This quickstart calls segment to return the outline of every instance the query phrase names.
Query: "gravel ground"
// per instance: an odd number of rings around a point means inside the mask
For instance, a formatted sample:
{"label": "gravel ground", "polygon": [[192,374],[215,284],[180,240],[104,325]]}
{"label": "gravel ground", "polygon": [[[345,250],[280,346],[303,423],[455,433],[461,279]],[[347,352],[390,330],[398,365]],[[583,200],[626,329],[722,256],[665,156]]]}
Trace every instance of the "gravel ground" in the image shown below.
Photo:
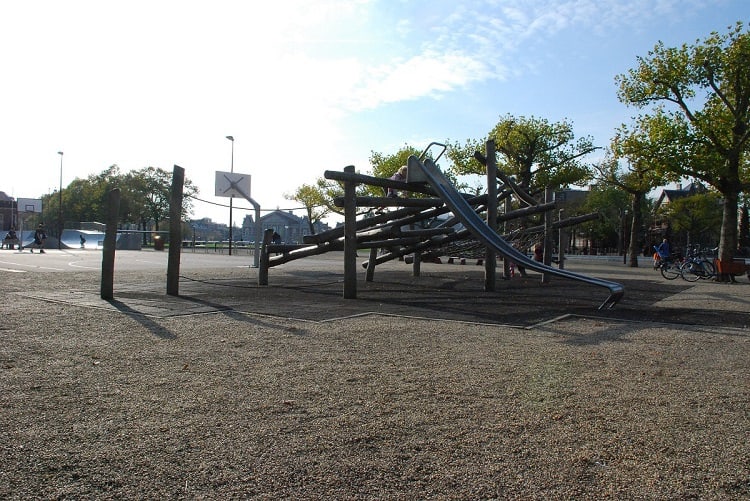
{"label": "gravel ground", "polygon": [[411,277],[400,264],[359,285],[361,300],[340,300],[340,276],[273,269],[269,288],[254,287],[248,270],[190,270],[181,280],[181,299],[163,296],[164,281],[145,271],[117,275],[116,302],[97,299],[98,273],[4,274],[0,305],[4,320],[0,333],[0,499],[225,499],[229,498],[442,499],[548,498],[750,499],[750,331],[747,325],[750,284],[667,283],[651,271],[595,266],[598,276],[621,278],[626,285],[626,298],[612,310],[596,311],[602,292],[558,280],[543,287],[536,278],[501,282],[496,293],[484,293],[478,268],[423,265],[423,277]]}

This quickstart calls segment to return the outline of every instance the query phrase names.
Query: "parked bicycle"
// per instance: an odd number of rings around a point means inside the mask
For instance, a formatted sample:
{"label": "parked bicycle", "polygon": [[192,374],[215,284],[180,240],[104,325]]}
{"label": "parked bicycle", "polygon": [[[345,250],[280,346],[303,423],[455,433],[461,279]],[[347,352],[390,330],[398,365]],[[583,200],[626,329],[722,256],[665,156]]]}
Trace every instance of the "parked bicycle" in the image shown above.
{"label": "parked bicycle", "polygon": [[701,249],[698,245],[688,249],[688,254],[680,266],[681,275],[683,279],[689,282],[694,282],[703,279],[709,279],[716,276],[716,268],[714,264],[714,256],[717,249]]}
{"label": "parked bicycle", "polygon": [[681,256],[673,253],[667,254],[664,249],[669,247],[665,245],[658,246],[654,246],[655,253],[654,256],[654,268],[659,270],[662,276],[668,280],[673,280],[682,275],[680,268],[681,262]]}
{"label": "parked bicycle", "polygon": [[673,254],[665,257],[661,255],[658,261],[656,267],[664,278],[668,280],[674,280],[682,275],[681,266],[681,259],[679,255]]}

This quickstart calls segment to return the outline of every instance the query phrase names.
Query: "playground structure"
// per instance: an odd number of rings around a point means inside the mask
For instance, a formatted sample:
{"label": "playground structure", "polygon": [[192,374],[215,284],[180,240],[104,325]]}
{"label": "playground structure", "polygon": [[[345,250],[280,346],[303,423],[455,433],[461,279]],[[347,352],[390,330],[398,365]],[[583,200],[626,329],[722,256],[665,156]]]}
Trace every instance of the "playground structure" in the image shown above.
{"label": "playground structure", "polygon": [[[409,156],[406,182],[357,174],[352,166],[345,167],[343,172],[325,171],[325,178],[343,183],[344,195],[333,202],[344,209],[345,225],[318,234],[306,236],[300,245],[271,244],[273,230],[269,229],[263,235],[258,268],[258,286],[268,285],[269,268],[299,259],[332,251],[344,251],[344,299],[355,299],[357,294],[357,249],[370,249],[369,261],[365,263],[367,281],[373,281],[376,265],[413,253],[414,276],[419,276],[422,256],[444,255],[446,249],[459,245],[465,248],[483,246],[485,250],[485,291],[495,291],[497,258],[502,257],[506,279],[512,262],[521,267],[542,273],[542,282],[548,282],[552,275],[608,289],[608,295],[598,308],[612,308],[623,296],[624,288],[621,284],[564,270],[564,263],[562,230],[558,269],[551,267],[551,231],[574,225],[597,216],[593,214],[552,222],[551,212],[557,205],[545,193],[545,203],[540,203],[496,169],[494,141],[488,141],[486,157],[477,152],[474,157],[487,167],[487,194],[476,196],[460,193],[441,172],[436,163],[447,147],[439,143],[431,143],[419,157]],[[100,297],[112,301],[114,292],[114,262],[120,194],[116,187],[108,193],[108,212],[103,243]],[[181,221],[184,175],[184,169],[175,164],[170,199],[170,221]],[[180,245],[170,245],[167,270],[167,295],[179,296]],[[356,189],[359,184],[423,194],[425,198],[356,197]],[[539,232],[543,234],[544,249],[543,262],[532,259],[514,246],[525,235]],[[537,213],[544,214],[544,225],[531,228],[520,225],[515,232],[502,237],[498,230],[498,222],[506,223]],[[229,186],[222,193],[235,191],[241,196],[249,197],[239,185],[240,178],[224,179]],[[181,224],[169,224],[169,242],[182,242]],[[443,148],[434,160],[426,154],[435,145]],[[512,211],[511,196],[516,196],[524,207]],[[393,208],[372,214],[372,208]],[[502,213],[497,208],[501,200],[505,204]],[[358,208],[369,208],[359,215]],[[386,249],[382,255],[378,254],[379,249]]]}
{"label": "playground structure", "polygon": [[[621,284],[564,270],[564,246],[560,244],[559,269],[551,266],[551,235],[553,230],[563,229],[598,216],[586,215],[552,222],[552,214],[556,206],[554,200],[541,203],[496,169],[494,144],[491,140],[487,145],[487,157],[477,153],[474,157],[487,167],[488,193],[477,196],[460,193],[441,172],[436,163],[445,151],[445,144],[431,143],[419,157],[409,156],[406,182],[379,178],[355,173],[352,165],[342,171],[325,171],[325,178],[343,183],[344,195],[333,202],[344,209],[345,221],[343,226],[315,235],[307,235],[301,245],[271,244],[271,230],[264,233],[260,256],[258,285],[268,285],[268,269],[294,260],[331,251],[344,251],[344,298],[356,298],[357,270],[357,249],[370,249],[369,260],[364,263],[366,280],[372,282],[377,265],[413,254],[413,273],[419,276],[421,260],[447,255],[484,253],[485,291],[495,290],[497,257],[503,257],[504,277],[508,277],[511,264],[541,273],[543,282],[555,276],[606,288],[609,294],[598,308],[611,308],[623,297],[624,289]],[[388,197],[356,197],[356,187],[361,184],[419,194],[425,197],[392,198]],[[499,223],[507,224],[533,214],[544,214],[544,225],[531,228],[520,228],[501,236],[498,230]],[[533,235],[545,242],[544,262],[536,261],[518,249]],[[427,154],[433,145],[443,148],[433,161]],[[511,210],[513,196],[520,202],[521,209]],[[373,213],[374,208],[390,208],[378,214]],[[504,202],[504,211],[498,211],[499,202]]]}

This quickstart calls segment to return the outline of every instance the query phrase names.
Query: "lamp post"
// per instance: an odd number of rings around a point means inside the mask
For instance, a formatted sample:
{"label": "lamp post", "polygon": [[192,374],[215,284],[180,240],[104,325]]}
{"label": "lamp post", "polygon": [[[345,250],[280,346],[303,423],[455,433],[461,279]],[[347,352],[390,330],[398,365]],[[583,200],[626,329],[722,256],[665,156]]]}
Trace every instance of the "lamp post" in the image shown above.
{"label": "lamp post", "polygon": [[63,161],[63,151],[57,151],[60,156],[60,173],[59,192],[58,225],[58,248],[60,251],[62,247],[61,242],[63,227],[62,197],[62,183]]}
{"label": "lamp post", "polygon": [[[232,251],[233,227],[232,217],[233,205],[233,197],[230,197],[229,206],[229,245],[228,252],[231,257]],[[233,161],[234,139],[231,135],[225,138],[231,141],[231,165],[230,172],[233,173]]]}
{"label": "lamp post", "polygon": [[627,264],[628,246],[628,231],[627,233],[628,226],[627,221],[628,223],[628,210],[624,208],[623,215],[623,224],[622,235],[623,257],[623,264]]}

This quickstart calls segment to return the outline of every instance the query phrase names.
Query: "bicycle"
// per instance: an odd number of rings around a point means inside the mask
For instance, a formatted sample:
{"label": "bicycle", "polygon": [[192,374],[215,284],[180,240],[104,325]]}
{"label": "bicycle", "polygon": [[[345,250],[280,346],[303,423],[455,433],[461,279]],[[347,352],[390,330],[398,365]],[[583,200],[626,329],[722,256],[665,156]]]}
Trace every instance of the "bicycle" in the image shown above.
{"label": "bicycle", "polygon": [[673,280],[677,278],[682,275],[681,268],[680,270],[681,263],[679,258],[673,255],[668,257],[661,257],[656,267],[660,270],[661,275],[668,280]]}
{"label": "bicycle", "polygon": [[694,282],[703,279],[709,279],[716,276],[716,270],[712,259],[707,258],[707,250],[702,250],[697,246],[688,250],[688,254],[684,262],[680,266],[681,275],[683,279],[689,282]]}

